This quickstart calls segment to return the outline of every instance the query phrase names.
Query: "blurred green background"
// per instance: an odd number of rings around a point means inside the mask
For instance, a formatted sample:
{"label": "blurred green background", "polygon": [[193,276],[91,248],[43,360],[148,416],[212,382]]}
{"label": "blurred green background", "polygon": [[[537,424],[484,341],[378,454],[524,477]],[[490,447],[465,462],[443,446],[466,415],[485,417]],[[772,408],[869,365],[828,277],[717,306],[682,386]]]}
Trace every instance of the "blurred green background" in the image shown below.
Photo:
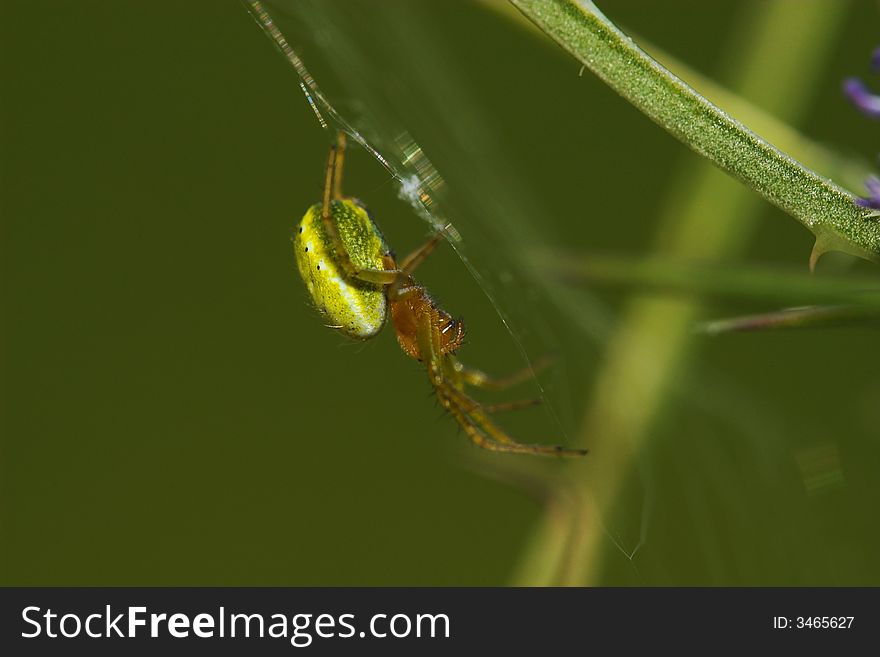
{"label": "blurred green background", "polygon": [[[522,457],[486,456],[471,447],[435,405],[424,370],[401,353],[390,329],[368,344],[352,344],[325,327],[307,301],[290,251],[290,229],[319,194],[330,133],[321,130],[291,71],[238,2],[2,1],[0,24],[2,280],[2,413],[0,447],[0,583],[7,585],[496,585],[514,582],[547,509]],[[606,341],[614,336],[627,297],[621,292],[572,288],[539,278],[527,263],[533,251],[650,254],[656,239],[658,206],[680,186],[679,167],[710,168],[607,89],[554,45],[492,2],[360,1],[268,5],[318,82],[357,127],[391,153],[401,130],[421,145],[448,184],[444,200],[482,287],[450,248],[440,249],[418,276],[452,314],[465,316],[470,332],[462,360],[498,373],[522,367],[523,355],[555,354],[558,365],[540,376],[547,405],[502,421],[521,441],[576,442]],[[880,400],[875,329],[851,328],[694,338],[693,354],[675,373],[670,392],[628,477],[632,484],[600,525],[597,584],[880,584],[876,503],[880,496]],[[734,52],[768,1],[606,0],[599,5],[617,24],[723,84],[736,85]],[[878,18],[877,3],[826,1],[845,6],[828,55],[802,72],[815,78],[797,126],[804,134],[842,153],[870,161],[877,150],[877,126],[858,116],[839,95],[841,78],[866,74]],[[389,174],[361,150],[351,150],[345,190],[367,201],[398,254],[417,245],[429,229],[398,196]],[[813,238],[794,221],[762,201],[739,262],[805,268]],[[716,317],[771,308],[709,301],[699,316]],[[769,84],[747,100],[772,112],[780,90]],[[605,467],[601,439],[585,438],[593,452],[582,476]],[[776,34],[781,50],[799,24]],[[795,16],[802,0],[778,0]],[[856,262],[853,269],[871,275],[874,267]]]}

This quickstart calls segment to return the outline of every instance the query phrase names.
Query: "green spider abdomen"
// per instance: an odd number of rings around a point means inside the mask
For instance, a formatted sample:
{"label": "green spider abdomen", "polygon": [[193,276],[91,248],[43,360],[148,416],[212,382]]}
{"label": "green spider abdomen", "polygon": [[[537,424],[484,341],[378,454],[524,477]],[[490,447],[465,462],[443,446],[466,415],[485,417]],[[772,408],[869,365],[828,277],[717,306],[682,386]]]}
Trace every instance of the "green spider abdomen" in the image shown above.
{"label": "green spider abdomen", "polygon": [[[322,204],[315,204],[308,209],[299,225],[293,241],[298,268],[313,302],[330,326],[356,339],[367,339],[377,334],[384,324],[387,313],[387,304],[383,286],[359,280],[349,275],[340,263],[332,243],[325,230],[322,218]],[[389,251],[384,238],[364,207],[350,198],[330,202],[331,216],[350,260],[358,269],[384,269],[382,257]]]}

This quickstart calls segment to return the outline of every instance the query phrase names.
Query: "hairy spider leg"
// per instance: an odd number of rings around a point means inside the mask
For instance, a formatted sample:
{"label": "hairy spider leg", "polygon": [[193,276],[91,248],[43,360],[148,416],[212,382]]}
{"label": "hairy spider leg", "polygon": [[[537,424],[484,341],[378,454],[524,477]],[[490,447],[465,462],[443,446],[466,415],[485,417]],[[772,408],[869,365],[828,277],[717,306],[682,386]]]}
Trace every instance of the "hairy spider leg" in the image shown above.
{"label": "hairy spider leg", "polygon": [[333,148],[335,152],[333,167],[333,184],[332,195],[334,200],[342,199],[342,182],[344,163],[347,143],[347,139],[344,132],[338,130],[336,143]]}
{"label": "hairy spider leg", "polygon": [[432,385],[435,389],[440,403],[456,420],[471,440],[478,446],[484,449],[501,452],[555,456],[584,456],[588,451],[580,449],[568,449],[560,446],[525,444],[516,442],[488,418],[480,404],[455,387],[449,380],[443,370],[447,369],[453,372],[450,360],[441,351],[441,343],[439,330],[430,313],[425,312],[419,314],[417,335],[421,360],[425,363]]}
{"label": "hairy spider leg", "polygon": [[[552,445],[537,445],[516,443],[486,415],[490,410],[468,396],[462,391],[451,385],[447,391],[451,399],[468,418],[480,429],[497,442],[509,445],[515,445],[517,453],[536,453],[554,456],[582,456],[588,453],[588,450],[574,448],[570,449]],[[515,406],[518,402],[512,402]]]}
{"label": "hairy spider leg", "polygon": [[532,379],[536,373],[544,369],[552,363],[553,358],[545,356],[528,366],[502,377],[493,377],[480,370],[466,366],[455,358],[453,366],[460,380],[469,385],[489,390],[500,391]]}
{"label": "hairy spider leg", "polygon": [[427,242],[404,258],[402,264],[398,266],[393,257],[388,253],[384,258],[384,264],[387,271],[396,271],[397,275],[389,287],[387,293],[390,300],[401,300],[423,289],[417,284],[411,276],[412,271],[416,269],[428,256],[435,248],[442,238],[441,232],[436,232]]}
{"label": "hairy spider leg", "polygon": [[411,274],[431,253],[442,239],[442,233],[437,231],[426,243],[405,257],[400,266],[400,270],[405,274]]}
{"label": "hairy spider leg", "polygon": [[[534,378],[535,374],[549,365],[553,360],[547,356],[530,365],[503,377],[493,377],[480,370],[465,365],[456,358],[450,354],[449,359],[454,373],[451,377],[460,390],[466,385],[494,391],[500,391]],[[514,410],[539,405],[543,402],[539,397],[506,402],[482,405],[483,410],[488,413]]]}

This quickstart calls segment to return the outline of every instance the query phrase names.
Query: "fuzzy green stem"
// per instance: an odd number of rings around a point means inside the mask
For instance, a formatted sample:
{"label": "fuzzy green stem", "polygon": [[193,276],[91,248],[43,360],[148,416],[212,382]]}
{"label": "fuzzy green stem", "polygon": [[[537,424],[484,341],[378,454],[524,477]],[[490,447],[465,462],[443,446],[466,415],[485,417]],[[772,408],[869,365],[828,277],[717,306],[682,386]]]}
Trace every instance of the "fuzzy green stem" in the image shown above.
{"label": "fuzzy green stem", "polygon": [[816,255],[829,250],[839,250],[880,262],[880,222],[873,211],[858,206],[852,194],[793,159],[757,135],[709,101],[649,56],[613,24],[588,0],[510,0],[517,8],[560,45],[622,96],[658,124],[691,148],[801,222],[815,234],[817,239]]}

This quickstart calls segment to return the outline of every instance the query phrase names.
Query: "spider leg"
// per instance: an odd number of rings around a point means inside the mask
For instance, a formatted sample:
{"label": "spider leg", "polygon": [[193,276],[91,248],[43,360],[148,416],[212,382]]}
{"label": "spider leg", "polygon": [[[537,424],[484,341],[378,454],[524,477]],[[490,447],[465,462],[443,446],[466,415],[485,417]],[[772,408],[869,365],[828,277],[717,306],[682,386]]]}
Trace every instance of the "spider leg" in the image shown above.
{"label": "spider leg", "polygon": [[[588,450],[578,449],[570,449],[554,445],[547,445],[525,444],[516,442],[487,418],[484,414],[477,411],[466,412],[462,406],[455,398],[457,392],[446,384],[443,390],[438,390],[438,397],[443,405],[455,418],[475,444],[484,449],[501,452],[565,457],[584,456]],[[446,396],[450,391],[452,396]]]}
{"label": "spider leg", "polygon": [[326,233],[334,248],[338,261],[348,276],[379,285],[389,285],[395,282],[402,273],[396,269],[388,270],[382,269],[360,268],[352,262],[338,231],[336,224],[332,216],[332,202],[342,199],[341,188],[342,172],[346,142],[344,132],[338,132],[337,143],[331,147],[325,172],[325,179],[323,192],[321,218]]}
{"label": "spider leg", "polygon": [[[391,298],[399,300],[411,295],[421,294],[422,290],[415,284],[410,273],[427,258],[441,240],[442,234],[437,232],[427,242],[404,258],[401,265],[396,269],[397,275],[395,279],[391,284],[388,291]],[[390,257],[387,262],[394,262]]]}
{"label": "spider leg", "polygon": [[430,378],[442,407],[450,413],[474,444],[481,448],[492,451],[522,453],[535,453],[531,446],[520,445],[501,432],[500,441],[487,435],[486,428],[474,419],[471,413],[479,407],[477,403],[455,389],[445,378],[435,359],[431,358],[427,363]]}
{"label": "spider leg", "polygon": [[553,360],[548,357],[543,357],[529,366],[503,377],[493,377],[478,369],[469,367],[455,359],[452,364],[458,378],[462,382],[475,387],[492,390],[503,390],[533,378],[537,372],[546,368]]}
{"label": "spider leg", "polygon": [[404,258],[400,266],[400,270],[407,274],[411,274],[430,254],[442,239],[442,233],[436,232],[427,242]]}
{"label": "spider leg", "polygon": [[446,410],[452,415],[474,444],[483,449],[491,451],[532,454],[541,453],[532,446],[522,445],[515,443],[501,443],[487,437],[467,414],[462,411],[454,402],[440,395],[441,402]]}
{"label": "spider leg", "polygon": [[497,412],[510,411],[540,405],[543,401],[539,398],[529,398],[496,403],[486,404],[476,401],[464,392],[464,383],[456,367],[458,361],[450,354],[440,357],[444,360],[442,370],[446,383],[456,391],[454,394],[460,406],[468,413],[479,411],[486,414],[492,414]]}
{"label": "spider leg", "polygon": [[337,142],[335,146],[335,155],[333,167],[333,178],[332,197],[334,201],[342,198],[342,178],[346,148],[346,134],[342,131],[337,132]]}
{"label": "spider leg", "polygon": [[556,446],[532,445],[524,445],[516,442],[487,416],[487,410],[477,402],[465,394],[446,383],[445,392],[458,407],[467,414],[470,419],[484,432],[497,442],[510,445],[517,445],[529,451],[555,454],[561,451],[576,453],[580,454],[584,450],[569,450]]}
{"label": "spider leg", "polygon": [[489,419],[478,403],[456,388],[446,377],[443,372],[443,357],[440,353],[438,346],[440,342],[438,330],[427,313],[419,317],[418,330],[418,340],[421,357],[428,370],[429,378],[436,391],[440,403],[456,420],[472,441],[479,447],[494,451],[514,453],[559,456],[584,456],[587,450],[575,449],[568,449],[558,446],[522,444],[515,441]]}

